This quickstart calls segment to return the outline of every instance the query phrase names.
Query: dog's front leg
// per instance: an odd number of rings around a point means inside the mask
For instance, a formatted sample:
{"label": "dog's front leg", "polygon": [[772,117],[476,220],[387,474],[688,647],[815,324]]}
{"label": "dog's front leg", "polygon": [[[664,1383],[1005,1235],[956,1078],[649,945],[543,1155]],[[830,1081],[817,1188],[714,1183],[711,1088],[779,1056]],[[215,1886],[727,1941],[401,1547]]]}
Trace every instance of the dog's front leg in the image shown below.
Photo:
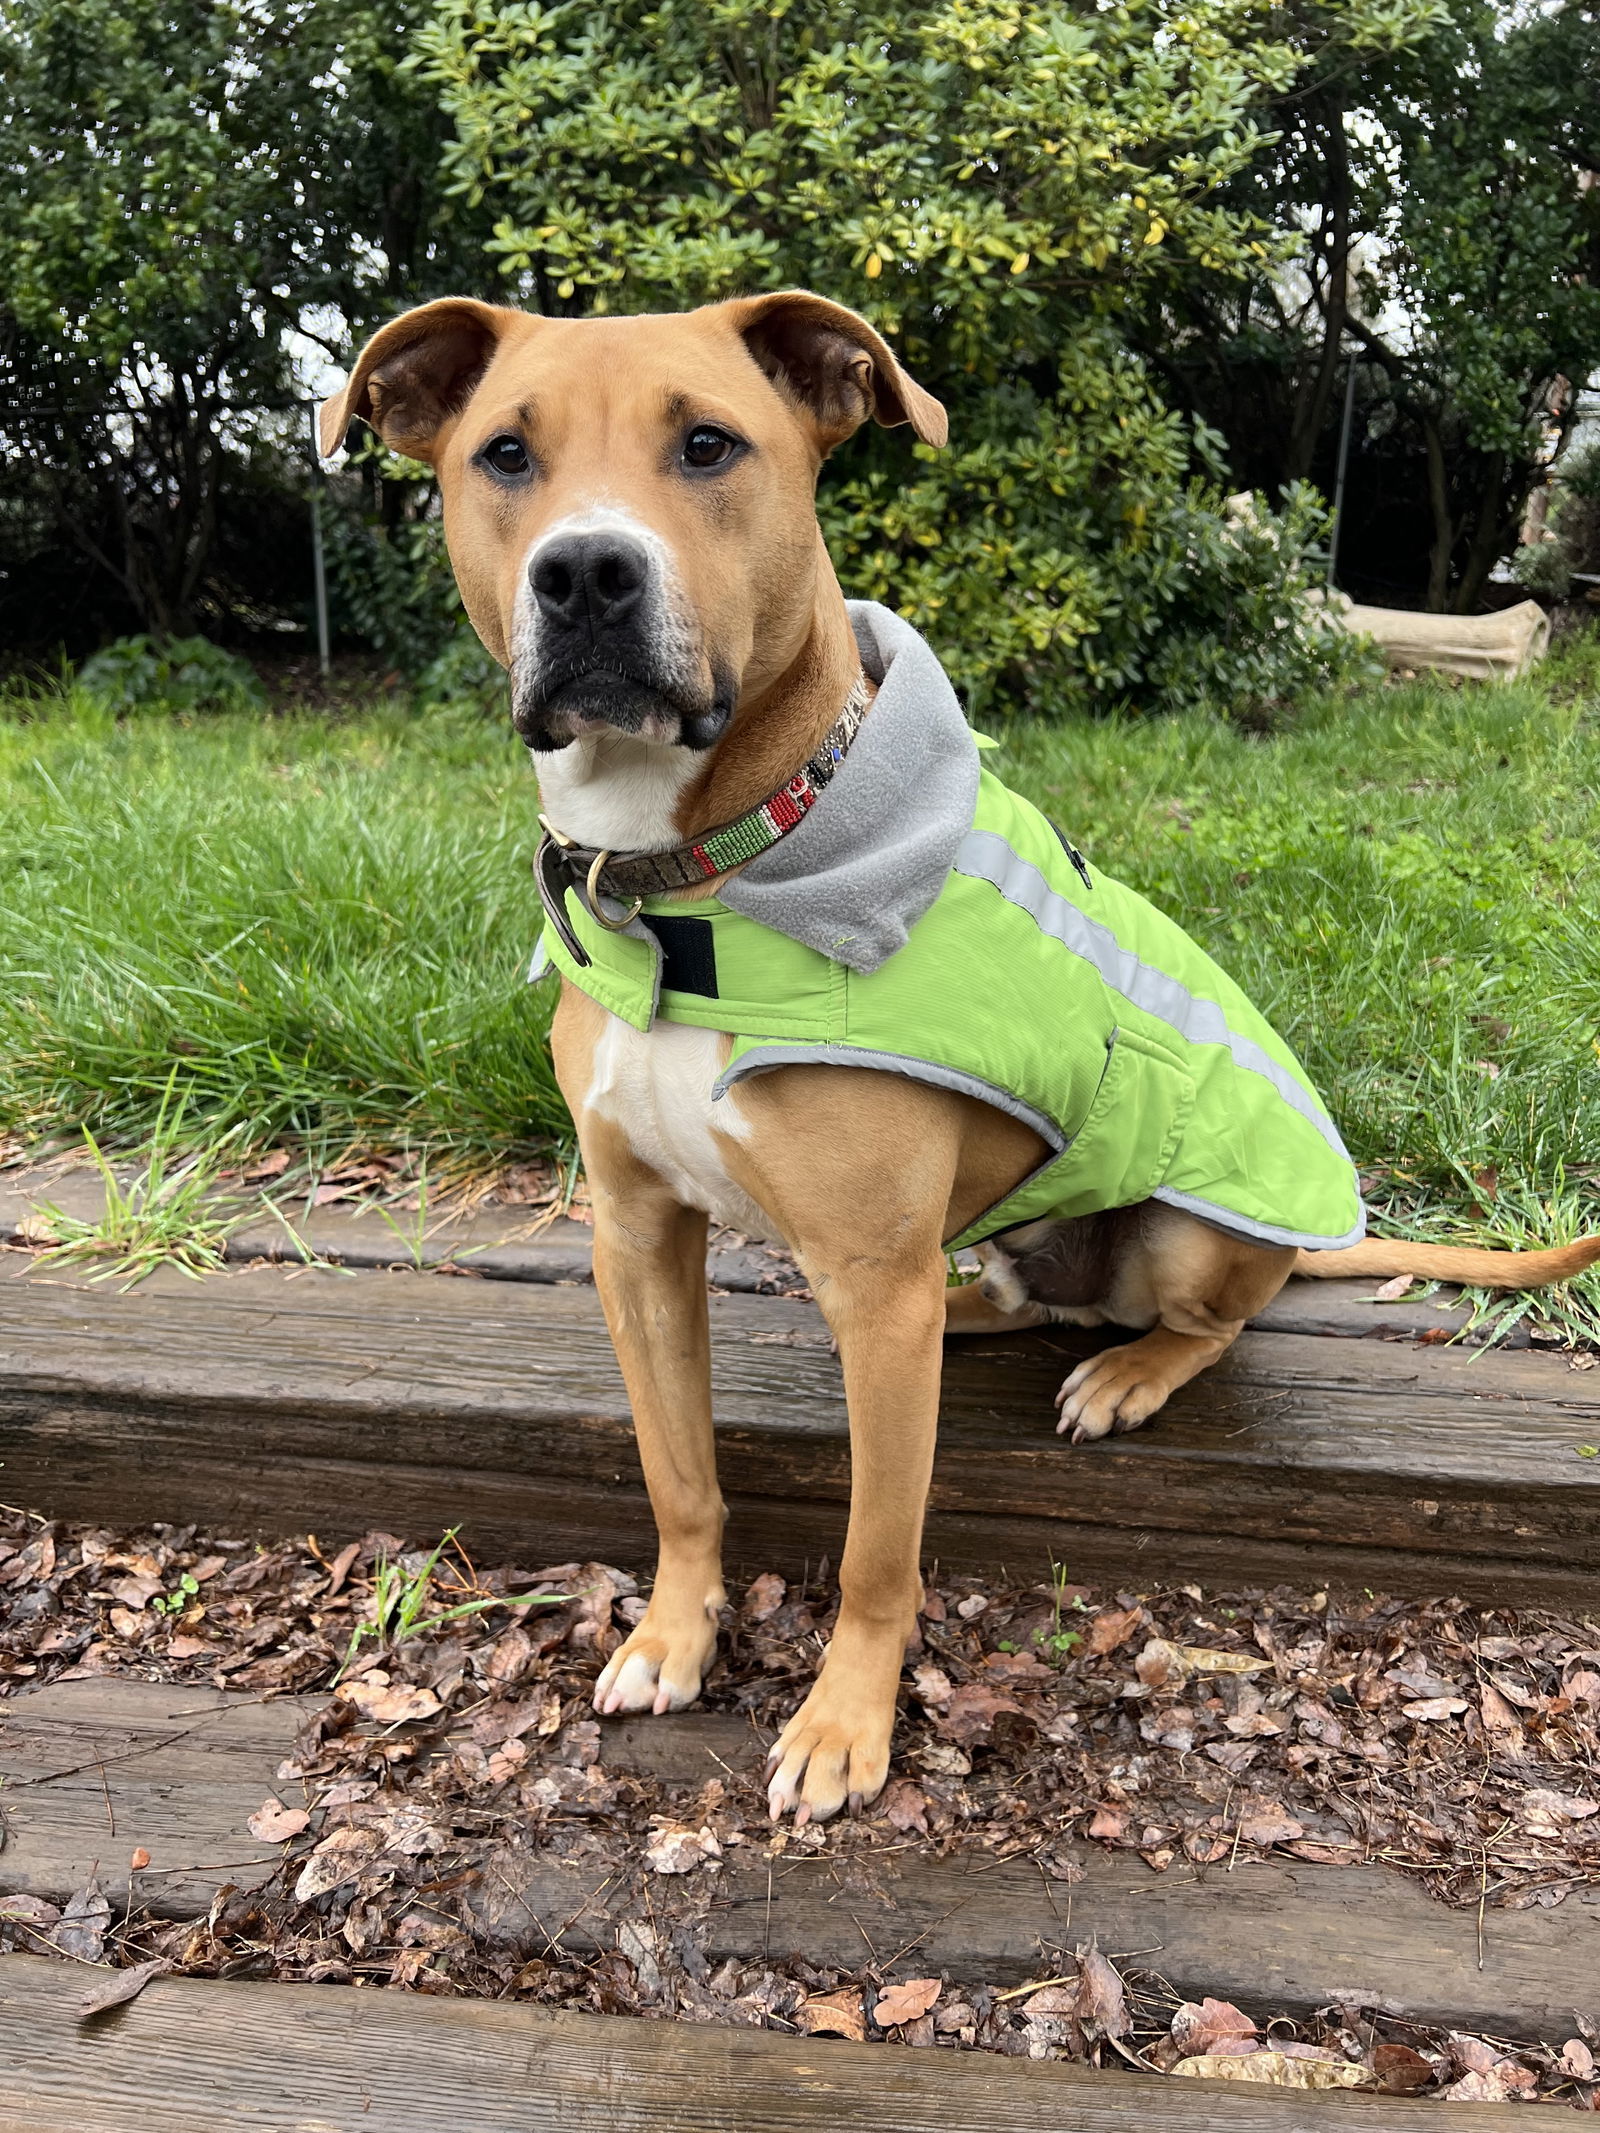
{"label": "dog's front leg", "polygon": [[718,1610],[722,1604],[721,1543],[725,1512],[717,1482],[711,1408],[705,1214],[681,1205],[653,1172],[604,1144],[609,1135],[585,1134],[585,1156],[593,1198],[595,1278],[632,1407],[637,1441],[658,1533],[657,1572],[645,1615],[602,1672],[594,1693],[595,1708],[605,1714],[646,1710],[659,1714],[694,1702],[716,1648]]}
{"label": "dog's front leg", "polygon": [[899,1677],[922,1595],[918,1552],[935,1445],[945,1308],[945,1266],[936,1231],[918,1249],[894,1248],[881,1254],[845,1248],[839,1240],[802,1252],[801,1264],[838,1341],[849,1412],[852,1473],[849,1529],[840,1572],[841,1608],[817,1683],[775,1744],[769,1760],[769,1803],[774,1817],[793,1807],[798,1823],[831,1815],[848,1801],[853,1812],[880,1791],[887,1773]]}

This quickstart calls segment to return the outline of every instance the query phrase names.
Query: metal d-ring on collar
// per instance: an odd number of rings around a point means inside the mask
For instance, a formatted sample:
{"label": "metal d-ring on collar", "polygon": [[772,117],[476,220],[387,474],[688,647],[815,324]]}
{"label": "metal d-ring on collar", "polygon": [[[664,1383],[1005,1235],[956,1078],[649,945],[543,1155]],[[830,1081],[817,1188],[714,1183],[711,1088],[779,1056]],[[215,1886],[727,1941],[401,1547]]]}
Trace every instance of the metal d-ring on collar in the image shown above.
{"label": "metal d-ring on collar", "polygon": [[599,878],[604,868],[613,855],[610,850],[601,850],[597,854],[588,872],[586,883],[586,893],[589,910],[598,923],[608,931],[623,932],[643,910],[644,897],[637,897],[621,919],[612,919],[606,915],[601,905],[601,892]]}

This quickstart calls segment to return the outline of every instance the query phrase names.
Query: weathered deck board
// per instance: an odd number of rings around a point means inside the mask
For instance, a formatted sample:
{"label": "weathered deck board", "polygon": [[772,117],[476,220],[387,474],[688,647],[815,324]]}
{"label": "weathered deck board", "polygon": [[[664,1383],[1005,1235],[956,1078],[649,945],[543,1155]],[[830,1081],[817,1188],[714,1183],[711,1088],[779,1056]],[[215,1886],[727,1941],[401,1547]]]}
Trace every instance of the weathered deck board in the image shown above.
{"label": "weathered deck board", "polygon": [[[543,1223],[513,1207],[463,1203],[445,1197],[430,1213],[417,1256],[428,1269],[451,1263],[493,1280],[540,1283],[588,1283],[592,1277],[592,1229],[566,1217]],[[1424,1331],[1463,1328],[1470,1314],[1447,1293],[1417,1301],[1375,1299],[1376,1282],[1292,1280],[1255,1323],[1262,1329],[1347,1338],[1411,1340]],[[403,1242],[375,1204],[356,1202],[308,1209],[290,1202],[285,1206],[296,1236],[315,1255],[351,1269],[382,1270],[411,1262],[409,1216],[400,1218],[408,1236]],[[50,1201],[83,1220],[96,1220],[104,1206],[104,1188],[99,1173],[84,1165],[47,1165],[0,1172],[0,1241],[18,1240],[39,1230],[41,1204]],[[791,1268],[764,1248],[722,1233],[712,1238],[707,1275],[716,1286],[735,1293],[771,1293],[793,1277]],[[248,1216],[227,1242],[227,1258],[237,1266],[263,1259],[292,1265],[303,1258],[282,1222],[265,1210]],[[1528,1347],[1526,1328],[1518,1328],[1508,1346]]]}
{"label": "weathered deck board", "polygon": [[[1342,2126],[1422,2128],[1437,2113],[1431,2104],[1331,2096],[1241,2095],[1219,2083],[1164,2082],[1140,2074],[1097,2074],[1063,2064],[793,2038],[752,2030],[667,2024],[354,1988],[154,1980],[135,2003],[88,2024],[76,2019],[86,1973],[74,1966],[17,1955],[0,1958],[0,2133],[410,2133],[448,2126],[456,2133],[789,2133],[866,2126],[882,2133],[1121,2133],[1158,2124],[1172,2133],[1308,2133]],[[1506,2133],[1522,2119],[1518,2107],[1475,2106],[1474,2133]]]}
{"label": "weathered deck board", "polygon": [[[58,1272],[0,1278],[0,1470],[7,1497],[70,1516],[201,1518],[256,1532],[313,1524],[322,1535],[380,1524],[425,1535],[460,1519],[481,1546],[520,1557],[638,1552],[651,1533],[621,1383],[592,1288],[263,1268],[198,1284],[161,1274],[127,1296]],[[1070,1360],[1099,1338],[1056,1330],[1046,1336],[954,1342],[948,1353],[927,1552],[951,1567],[1032,1574],[1054,1556],[1085,1577],[1192,1574],[1237,1580],[1288,1579],[1589,1606],[1600,1587],[1600,1467],[1577,1449],[1600,1438],[1600,1380],[1550,1356],[1479,1354],[1253,1330],[1144,1431],[1076,1450],[1053,1436],[1052,1394]],[[793,1570],[838,1548],[848,1490],[848,1435],[837,1364],[815,1307],[778,1298],[732,1295],[712,1298],[720,1469],[733,1512],[732,1562]]]}
{"label": "weathered deck board", "polygon": [[[1563,2041],[1579,2013],[1600,2017],[1600,1892],[1577,1892],[1554,1911],[1488,1912],[1480,1970],[1475,1915],[1445,1910],[1414,1883],[1382,1868],[1335,1868],[1275,1861],[1199,1873],[1180,1865],[1159,1876],[1135,1860],[1086,1844],[1077,1853],[1084,1880],[1050,1885],[1028,1859],[997,1864],[978,1855],[935,1858],[914,1847],[854,1860],[796,1854],[742,1868],[658,1882],[651,1897],[658,1926],[687,1914],[707,1959],[802,1956],[851,1966],[871,1960],[891,1973],[1010,1985],[1051,1970],[1055,1952],[1094,1936],[1107,1952],[1132,1954],[1184,1995],[1232,1998],[1256,2013],[1301,2012],[1343,1999],[1428,2021]],[[111,1677],[63,1684],[0,1704],[0,1767],[12,1836],[0,1856],[0,1890],[64,1899],[99,1860],[101,1885],[118,1908],[126,1901],[126,1857],[136,1843],[152,1852],[152,1871],[138,1877],[137,1899],[172,1917],[201,1913],[222,1880],[247,1884],[269,1871],[276,1853],[249,1840],[244,1822],[276,1784],[274,1773],[305,1708]],[[484,1934],[544,1951],[547,1928],[581,1951],[609,1945],[628,1898],[597,1889],[605,1879],[506,1844],[478,1887],[472,1909]],[[711,1712],[605,1724],[601,1757],[607,1766],[699,1783],[723,1766],[754,1767],[762,1748],[744,1722]],[[54,1769],[76,1771],[51,1786],[27,1782]],[[108,1798],[118,1833],[108,1836]]]}
{"label": "weathered deck board", "polygon": [[290,1795],[273,1779],[302,1719],[326,1697],[262,1700],[209,1688],[109,1676],[63,1683],[0,1701],[0,1810],[5,1832],[0,1854],[0,1892],[38,1895],[60,1903],[93,1873],[117,1911],[129,1901],[129,1857],[140,1846],[150,1853],[150,1867],[136,1876],[135,1899],[164,1916],[189,1917],[205,1911],[216,1888],[228,1882],[249,1884],[271,1871],[281,1847],[254,1841],[245,1824],[270,1791]]}

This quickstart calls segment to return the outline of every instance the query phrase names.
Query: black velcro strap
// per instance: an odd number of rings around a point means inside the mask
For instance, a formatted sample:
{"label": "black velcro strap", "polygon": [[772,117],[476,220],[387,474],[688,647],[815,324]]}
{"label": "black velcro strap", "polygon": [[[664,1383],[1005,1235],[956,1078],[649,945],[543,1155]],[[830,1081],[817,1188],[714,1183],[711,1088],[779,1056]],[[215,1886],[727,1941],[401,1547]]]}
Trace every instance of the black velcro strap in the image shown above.
{"label": "black velcro strap", "polygon": [[707,918],[644,914],[642,922],[659,941],[663,954],[662,989],[714,999],[719,998],[712,921]]}

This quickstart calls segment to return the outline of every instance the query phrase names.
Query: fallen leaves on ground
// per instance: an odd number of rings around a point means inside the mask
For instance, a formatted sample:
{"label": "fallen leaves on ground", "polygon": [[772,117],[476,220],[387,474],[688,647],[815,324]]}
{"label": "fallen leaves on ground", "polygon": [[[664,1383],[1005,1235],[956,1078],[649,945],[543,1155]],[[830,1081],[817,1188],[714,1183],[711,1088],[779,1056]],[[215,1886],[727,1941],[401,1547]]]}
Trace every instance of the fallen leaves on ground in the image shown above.
{"label": "fallen leaves on ground", "polygon": [[[355,1629],[373,1625],[378,1558],[411,1572],[427,1558],[382,1532],[327,1551],[312,1537],[266,1549],[170,1527],[129,1535],[0,1516],[0,1694],[110,1672],[273,1697],[326,1691],[247,1828],[283,1855],[250,1886],[224,1887],[203,1920],[163,1921],[86,1883],[63,1909],[37,1898],[0,1898],[0,1943],[136,1970],[368,1983],[949,2049],[973,2049],[1291,2086],[1366,2087],[1397,2095],[1592,2101],[1600,2092],[1589,2030],[1546,2050],[1341,2011],[1287,2022],[1272,2007],[1176,1998],[1156,1976],[1070,1935],[1070,1893],[1096,1848],[1124,1855],[1131,1872],[1218,1872],[1273,1853],[1330,1865],[1378,1859],[1416,1875],[1444,1902],[1498,1910],[1559,1903],[1600,1877],[1600,1626],[1558,1614],[1183,1586],[1095,1596],[1062,1584],[928,1587],[917,1622],[890,1786],[860,1823],[771,1827],[759,1783],[760,1752],[803,1697],[835,1619],[833,1590],[764,1573],[727,1612],[705,1704],[746,1721],[752,1748],[740,1765],[678,1782],[609,1769],[589,1697],[597,1668],[644,1612],[636,1577],[597,1562],[480,1572],[452,1555],[440,1566],[437,1605],[476,1609],[389,1647],[367,1634],[340,1680]],[[1027,1992],[982,1977],[900,1977],[917,1952],[889,1962],[877,1856],[903,1852],[1031,1863],[1061,1896],[1062,1939]],[[740,1872],[823,1853],[866,1943],[856,1968],[782,1953],[712,1966],[700,1951],[704,1921]],[[537,1862],[568,1868],[586,1899],[515,1934],[493,1929],[494,1906]],[[529,1591],[555,1597],[548,1608],[510,1604]]]}

